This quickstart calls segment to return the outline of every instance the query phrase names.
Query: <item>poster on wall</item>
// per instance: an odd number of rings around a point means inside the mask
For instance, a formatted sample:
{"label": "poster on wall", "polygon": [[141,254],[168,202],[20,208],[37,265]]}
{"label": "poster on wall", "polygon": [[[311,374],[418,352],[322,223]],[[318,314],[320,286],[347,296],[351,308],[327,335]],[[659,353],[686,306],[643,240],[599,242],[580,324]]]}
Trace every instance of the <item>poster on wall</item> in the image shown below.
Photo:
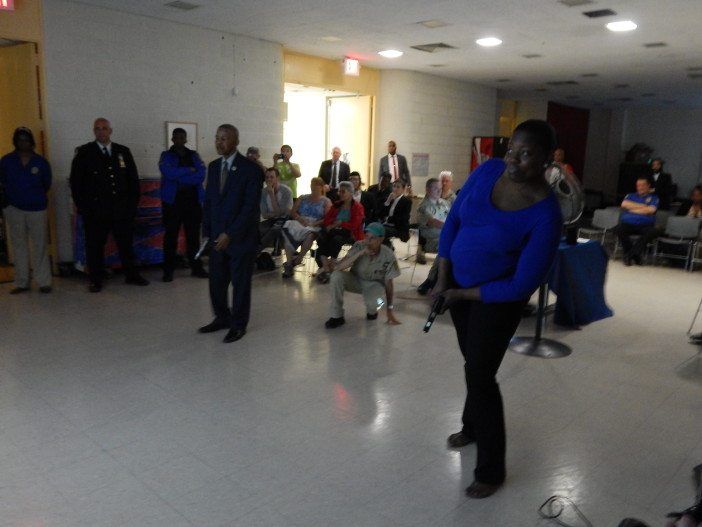
{"label": "poster on wall", "polygon": [[187,147],[193,150],[198,150],[198,127],[197,123],[191,122],[167,121],[166,123],[166,149],[169,149],[173,145],[171,140],[173,129],[180,128],[184,129],[187,135]]}
{"label": "poster on wall", "polygon": [[496,136],[492,137],[473,137],[472,145],[470,173],[479,165],[491,158],[503,158],[506,154],[509,137]]}
{"label": "poster on wall", "polygon": [[429,175],[429,153],[413,153],[412,155],[411,172],[410,172],[413,179],[427,179]]}

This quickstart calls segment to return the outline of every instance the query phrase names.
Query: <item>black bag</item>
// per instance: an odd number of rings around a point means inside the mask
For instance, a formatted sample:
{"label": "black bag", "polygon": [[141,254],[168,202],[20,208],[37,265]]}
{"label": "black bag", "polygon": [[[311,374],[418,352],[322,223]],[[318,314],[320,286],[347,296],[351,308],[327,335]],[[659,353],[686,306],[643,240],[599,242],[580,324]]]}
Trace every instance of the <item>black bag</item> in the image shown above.
{"label": "black bag", "polygon": [[270,271],[275,270],[276,267],[273,259],[269,253],[264,251],[259,254],[256,259],[256,266],[259,271]]}

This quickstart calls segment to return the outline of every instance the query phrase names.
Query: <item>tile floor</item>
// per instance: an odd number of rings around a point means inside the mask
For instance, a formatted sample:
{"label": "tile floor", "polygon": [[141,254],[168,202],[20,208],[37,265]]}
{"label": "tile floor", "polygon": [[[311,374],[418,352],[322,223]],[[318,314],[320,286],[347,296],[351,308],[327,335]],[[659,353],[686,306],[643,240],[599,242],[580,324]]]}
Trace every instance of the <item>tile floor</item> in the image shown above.
{"label": "tile floor", "polygon": [[[549,333],[575,349],[568,359],[542,360],[508,353],[500,374],[508,421],[508,483],[496,496],[484,501],[467,500],[462,491],[471,480],[475,449],[446,450],[445,437],[458,429],[464,391],[461,363],[451,325],[441,318],[428,336],[421,332],[427,311],[426,301],[410,299],[407,269],[398,287],[397,313],[404,325],[393,327],[365,320],[360,297],[349,297],[346,326],[333,331],[323,329],[328,303],[327,290],[302,273],[284,283],[277,273],[256,276],[252,322],[246,337],[236,344],[222,345],[223,334],[198,335],[195,328],[211,320],[206,283],[180,273],[172,284],[160,284],[158,270],[145,272],[154,282],[146,289],[127,286],[113,278],[101,295],[88,294],[80,280],[56,280],[54,294],[8,297],[9,285],[0,286],[0,526],[294,526],[547,526],[535,511],[551,494],[569,495],[597,527],[616,526],[624,516],[636,516],[659,527],[666,512],[692,504],[691,468],[702,461],[702,362],[684,334],[700,299],[700,275],[664,268],[628,268],[612,263],[607,292],[615,317],[576,331],[549,328]],[[530,333],[533,322],[525,320],[518,333]],[[429,267],[420,265],[416,282]]]}

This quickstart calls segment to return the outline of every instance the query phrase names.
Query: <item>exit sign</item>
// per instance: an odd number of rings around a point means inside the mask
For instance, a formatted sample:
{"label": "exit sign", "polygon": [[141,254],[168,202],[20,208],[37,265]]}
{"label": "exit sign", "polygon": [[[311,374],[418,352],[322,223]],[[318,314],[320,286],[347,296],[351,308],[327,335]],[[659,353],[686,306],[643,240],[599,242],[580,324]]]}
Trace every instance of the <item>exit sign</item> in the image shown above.
{"label": "exit sign", "polygon": [[14,11],[14,0],[0,0],[0,10]]}

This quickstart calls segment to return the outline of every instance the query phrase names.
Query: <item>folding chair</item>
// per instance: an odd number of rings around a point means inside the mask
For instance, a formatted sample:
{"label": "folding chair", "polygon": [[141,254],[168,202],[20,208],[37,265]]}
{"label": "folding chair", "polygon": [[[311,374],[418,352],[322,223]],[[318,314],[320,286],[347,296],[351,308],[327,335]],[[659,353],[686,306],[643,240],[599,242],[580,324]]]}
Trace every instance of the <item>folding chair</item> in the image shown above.
{"label": "folding chair", "polygon": [[[670,259],[677,259],[684,260],[686,270],[691,270],[693,248],[696,243],[700,229],[700,219],[693,218],[682,216],[672,216],[667,219],[664,236],[657,238],[654,242],[654,262],[662,257]],[[681,248],[683,250],[679,252],[664,252],[660,247],[661,245]]]}

